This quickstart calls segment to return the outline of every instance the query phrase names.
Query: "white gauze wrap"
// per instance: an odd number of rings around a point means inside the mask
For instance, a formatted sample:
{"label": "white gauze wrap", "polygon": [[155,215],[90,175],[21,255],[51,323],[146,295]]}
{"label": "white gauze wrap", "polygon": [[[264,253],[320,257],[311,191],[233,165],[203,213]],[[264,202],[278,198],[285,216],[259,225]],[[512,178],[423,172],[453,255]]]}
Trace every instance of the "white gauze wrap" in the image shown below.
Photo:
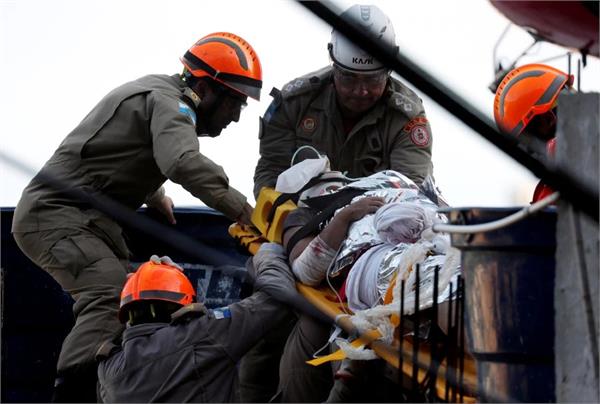
{"label": "white gauze wrap", "polygon": [[330,247],[317,235],[292,264],[292,270],[295,276],[304,284],[311,286],[317,285],[325,278],[327,270],[336,255],[337,251]]}
{"label": "white gauze wrap", "polygon": [[384,205],[375,213],[374,224],[381,239],[393,245],[401,243],[414,243],[420,239],[422,231],[426,228],[430,227],[432,221],[428,216],[435,215],[435,211],[429,212],[423,207],[414,203],[402,202],[396,202]]}

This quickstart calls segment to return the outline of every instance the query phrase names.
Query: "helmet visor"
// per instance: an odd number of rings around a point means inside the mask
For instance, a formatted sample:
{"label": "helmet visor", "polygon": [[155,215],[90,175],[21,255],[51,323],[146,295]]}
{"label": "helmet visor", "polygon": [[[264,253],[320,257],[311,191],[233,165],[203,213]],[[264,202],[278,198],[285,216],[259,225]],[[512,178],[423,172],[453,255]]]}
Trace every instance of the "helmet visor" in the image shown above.
{"label": "helmet visor", "polygon": [[365,72],[357,72],[346,69],[334,63],[333,66],[333,74],[337,83],[348,87],[353,86],[364,85],[368,87],[378,87],[387,81],[390,75],[390,71],[387,69],[380,69],[375,71]]}

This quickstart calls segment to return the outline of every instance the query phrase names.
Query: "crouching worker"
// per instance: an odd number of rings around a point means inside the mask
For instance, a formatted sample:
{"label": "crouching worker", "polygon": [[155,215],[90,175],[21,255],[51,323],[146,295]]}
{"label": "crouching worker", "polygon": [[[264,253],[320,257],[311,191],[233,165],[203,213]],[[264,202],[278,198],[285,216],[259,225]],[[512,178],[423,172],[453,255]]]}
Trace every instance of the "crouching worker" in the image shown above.
{"label": "crouching worker", "polygon": [[289,314],[287,306],[270,296],[279,293],[296,293],[293,278],[281,246],[271,242],[262,245],[249,266],[250,275],[255,277],[255,293],[250,297],[222,309],[208,310],[200,303],[194,303],[196,294],[193,286],[178,266],[167,259],[144,263],[127,281],[121,294],[119,318],[127,327],[124,332],[121,347],[115,346],[100,361],[98,371],[100,396],[104,402],[226,402],[239,401],[237,361],[270,330]]}

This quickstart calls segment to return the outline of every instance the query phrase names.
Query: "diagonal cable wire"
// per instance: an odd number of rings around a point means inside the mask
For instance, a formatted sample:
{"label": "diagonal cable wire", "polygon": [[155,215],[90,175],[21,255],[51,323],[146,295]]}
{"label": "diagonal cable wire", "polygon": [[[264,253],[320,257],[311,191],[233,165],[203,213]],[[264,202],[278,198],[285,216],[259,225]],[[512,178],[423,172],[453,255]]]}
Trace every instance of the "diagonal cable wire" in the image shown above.
{"label": "diagonal cable wire", "polygon": [[[160,240],[164,243],[201,261],[213,266],[228,265],[239,266],[239,262],[226,254],[165,225],[151,219],[138,214],[134,211],[118,202],[100,193],[90,194],[74,187],[65,180],[52,176],[40,171],[37,175],[38,179],[47,185],[97,209],[121,223]],[[4,161],[11,166],[28,175],[35,175],[35,170],[1,151],[0,152],[0,160]]]}
{"label": "diagonal cable wire", "polygon": [[370,54],[400,75],[476,132],[526,168],[553,188],[561,192],[562,197],[597,222],[599,221],[599,199],[597,187],[587,183],[557,167],[552,166],[534,157],[522,148],[518,139],[512,136],[499,132],[488,117],[483,114],[469,103],[430,74],[421,68],[395,47],[384,43],[371,35],[365,33],[357,28],[358,24],[350,17],[340,17],[341,10],[328,1],[310,1],[298,0],[298,3],[329,24],[363,49],[367,49]]}

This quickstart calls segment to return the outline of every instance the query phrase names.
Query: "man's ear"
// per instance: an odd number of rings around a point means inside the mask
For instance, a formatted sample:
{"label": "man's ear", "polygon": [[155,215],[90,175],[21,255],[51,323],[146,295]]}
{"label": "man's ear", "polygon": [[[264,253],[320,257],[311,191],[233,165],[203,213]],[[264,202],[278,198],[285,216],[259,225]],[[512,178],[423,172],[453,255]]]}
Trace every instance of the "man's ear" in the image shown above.
{"label": "man's ear", "polygon": [[208,90],[210,92],[210,88],[208,84],[205,80],[197,80],[192,89],[201,99],[205,97]]}

